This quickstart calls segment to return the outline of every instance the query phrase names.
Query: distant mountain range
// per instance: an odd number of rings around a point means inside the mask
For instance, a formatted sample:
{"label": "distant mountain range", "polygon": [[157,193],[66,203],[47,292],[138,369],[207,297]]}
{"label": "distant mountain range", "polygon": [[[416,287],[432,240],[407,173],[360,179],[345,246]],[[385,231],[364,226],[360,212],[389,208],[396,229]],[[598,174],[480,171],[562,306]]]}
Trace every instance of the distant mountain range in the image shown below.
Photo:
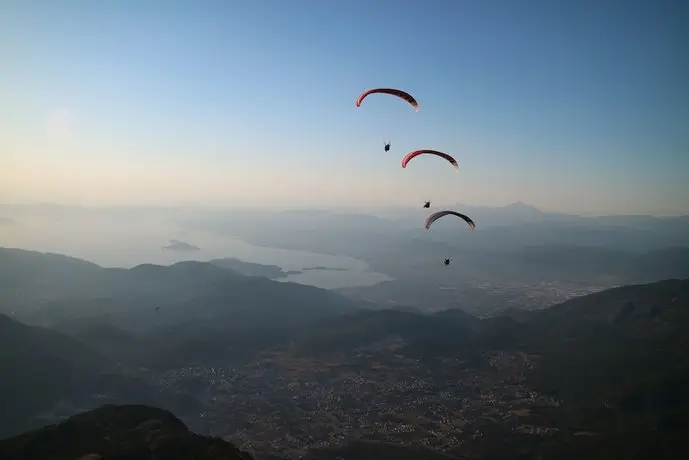
{"label": "distant mountain range", "polygon": [[494,207],[465,205],[458,202],[454,207],[461,209],[485,221],[486,226],[510,225],[544,221],[555,221],[571,223],[576,222],[584,222],[635,227],[643,227],[651,223],[678,222],[689,224],[689,215],[661,217],[649,215],[611,215],[587,216],[558,212],[543,211],[536,207],[522,202],[516,202],[503,206]]}
{"label": "distant mountain range", "polygon": [[182,241],[176,240],[170,240],[170,243],[162,248],[165,249],[174,251],[179,252],[190,252],[199,251],[200,249],[199,247]]}
{"label": "distant mountain range", "polygon": [[493,253],[518,250],[526,246],[552,246],[601,248],[640,253],[672,247],[689,247],[689,216],[669,217],[639,216],[612,216],[590,217],[544,212],[522,202],[502,207],[477,207],[457,205],[453,207],[471,216],[477,224],[477,230],[468,235],[463,225],[451,217],[442,218],[429,230],[423,229],[423,221],[430,211],[421,208],[389,210],[380,216],[324,211],[296,211],[268,212],[259,210],[241,211],[230,214],[217,213],[212,216],[181,218],[180,222],[186,229],[209,231],[219,234],[231,234],[253,244],[272,247],[345,255],[360,258],[378,266],[380,257],[395,257],[394,253],[419,259],[419,253],[432,254],[462,250],[461,254]]}
{"label": "distant mountain range", "polygon": [[[374,226],[388,220],[411,219],[433,212],[420,207],[399,207],[381,208],[371,214],[327,209],[300,209],[281,211],[272,211],[261,208],[225,208],[196,206],[115,206],[89,207],[46,203],[21,205],[0,204],[0,215],[5,215],[4,219],[15,220],[22,216],[45,217],[84,217],[89,215],[133,216],[172,218],[182,216],[216,220],[221,220],[231,217],[238,219],[269,219],[273,216],[280,216],[286,225],[298,221],[307,221],[312,224],[333,219],[336,225],[355,221],[368,227]],[[458,203],[443,208],[459,209],[473,216],[482,227],[512,225],[545,221],[557,221],[571,223],[582,222],[635,227],[647,227],[661,223],[682,223],[689,226],[689,215],[662,217],[647,215],[615,215],[585,216],[574,214],[544,211],[534,206],[521,202],[517,202],[501,206],[483,206]]]}
{"label": "distant mountain range", "polygon": [[[471,216],[481,228],[520,225],[530,223],[541,223],[582,224],[650,229],[653,225],[666,224],[676,224],[689,225],[689,215],[663,217],[648,215],[614,215],[586,216],[557,212],[544,211],[534,206],[520,202],[516,202],[503,206],[480,206],[457,203],[453,205],[441,207],[444,209],[456,209]],[[302,210],[284,211],[271,214],[278,214],[288,222],[301,221],[317,224],[334,218],[337,224],[356,221],[360,225],[367,227],[373,227],[387,221],[391,221],[411,223],[435,210],[433,205],[430,210],[419,208],[389,208],[382,211],[378,217],[374,215],[360,213],[342,212],[327,210]],[[251,214],[270,216],[271,213],[259,211]]]}
{"label": "distant mountain range", "polygon": [[689,247],[668,247],[647,251],[634,252],[611,248],[579,245],[535,244],[512,249],[489,250],[472,261],[474,273],[482,273],[485,278],[492,277],[497,280],[505,279],[538,281],[565,280],[597,283],[605,279],[610,283],[622,284],[645,283],[671,278],[689,278]]}

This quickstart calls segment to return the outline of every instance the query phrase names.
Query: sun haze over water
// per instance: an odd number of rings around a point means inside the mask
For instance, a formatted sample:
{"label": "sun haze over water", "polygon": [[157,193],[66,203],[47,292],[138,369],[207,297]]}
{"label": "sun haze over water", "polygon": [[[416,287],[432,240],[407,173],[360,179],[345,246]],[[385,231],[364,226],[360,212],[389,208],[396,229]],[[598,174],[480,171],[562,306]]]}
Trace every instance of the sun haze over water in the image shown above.
{"label": "sun haze over water", "polygon": [[[415,205],[423,197],[446,203],[500,205],[521,200],[545,209],[570,212],[689,214],[689,8],[684,1],[543,0],[429,1],[381,0],[369,1],[209,1],[15,0],[0,4],[0,102],[0,202],[42,201],[90,204],[206,203],[304,206]],[[422,109],[417,113],[399,99],[374,94],[357,109],[353,100],[365,89],[382,86],[405,89],[416,97]],[[460,162],[459,174],[441,160],[424,157],[402,170],[401,155],[423,147],[452,153]],[[383,152],[383,141],[392,141],[391,152]]]}

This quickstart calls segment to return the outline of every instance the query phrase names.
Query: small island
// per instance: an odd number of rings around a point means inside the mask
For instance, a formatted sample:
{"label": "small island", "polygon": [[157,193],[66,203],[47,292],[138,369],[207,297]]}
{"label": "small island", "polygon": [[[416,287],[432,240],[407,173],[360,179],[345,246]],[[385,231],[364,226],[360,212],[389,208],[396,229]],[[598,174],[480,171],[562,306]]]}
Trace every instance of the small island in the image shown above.
{"label": "small island", "polygon": [[170,244],[168,246],[164,246],[163,249],[169,250],[177,252],[192,252],[201,250],[196,246],[182,241],[174,240],[170,240]]}
{"label": "small island", "polygon": [[340,268],[321,266],[313,266],[311,267],[306,267],[301,269],[301,271],[324,270],[322,271],[348,271],[349,269],[344,268]]}

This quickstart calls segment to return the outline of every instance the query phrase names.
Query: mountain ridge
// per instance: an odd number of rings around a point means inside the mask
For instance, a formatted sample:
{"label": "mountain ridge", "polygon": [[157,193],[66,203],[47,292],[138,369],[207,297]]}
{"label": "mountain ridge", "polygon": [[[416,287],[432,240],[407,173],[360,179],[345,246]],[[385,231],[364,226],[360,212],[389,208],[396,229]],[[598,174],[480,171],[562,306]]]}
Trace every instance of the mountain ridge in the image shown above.
{"label": "mountain ridge", "polygon": [[[218,326],[227,325],[231,322],[234,326],[272,319],[276,324],[284,322],[289,323],[312,317],[316,318],[358,309],[364,304],[331,291],[297,283],[274,281],[265,277],[247,276],[232,268],[220,267],[217,263],[190,261],[179,262],[166,266],[151,264],[141,264],[129,269],[121,268],[106,268],[78,259],[48,255],[43,260],[40,252],[0,248],[0,293],[5,293],[5,311],[12,305],[17,314],[41,316],[45,319],[62,314],[69,316],[118,316],[132,328],[167,326],[183,321],[189,321],[191,312],[199,320],[222,320]],[[47,265],[38,272],[36,264],[45,259]],[[137,321],[126,320],[132,315],[137,315]]]}
{"label": "mountain ridge", "polygon": [[75,415],[63,422],[45,427],[0,441],[0,457],[4,460],[73,460],[77,459],[130,460],[186,460],[190,458],[201,460],[254,460],[249,453],[240,451],[232,444],[217,438],[203,436],[190,432],[184,423],[167,410],[141,405],[106,405],[96,409]]}

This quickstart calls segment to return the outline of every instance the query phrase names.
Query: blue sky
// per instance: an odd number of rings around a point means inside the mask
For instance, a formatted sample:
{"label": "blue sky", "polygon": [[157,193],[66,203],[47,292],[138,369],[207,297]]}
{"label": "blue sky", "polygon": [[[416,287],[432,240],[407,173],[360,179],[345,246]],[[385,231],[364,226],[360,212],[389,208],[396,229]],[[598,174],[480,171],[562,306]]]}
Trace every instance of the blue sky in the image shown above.
{"label": "blue sky", "polygon": [[[522,200],[545,209],[586,213],[620,213],[689,214],[689,8],[683,1],[434,0],[296,0],[284,1],[14,0],[0,4],[0,55],[3,61],[0,83],[0,153],[0,195],[3,201],[50,201],[92,203],[142,203],[182,202],[349,206],[382,204],[417,206],[421,202],[500,205]],[[357,109],[353,102],[364,89],[382,86],[410,91],[420,103],[420,113],[391,96],[373,95]],[[404,152],[427,147],[452,153],[461,164],[459,174],[438,158],[418,158],[404,171],[399,164]],[[383,140],[392,140],[392,152],[383,152]]]}

